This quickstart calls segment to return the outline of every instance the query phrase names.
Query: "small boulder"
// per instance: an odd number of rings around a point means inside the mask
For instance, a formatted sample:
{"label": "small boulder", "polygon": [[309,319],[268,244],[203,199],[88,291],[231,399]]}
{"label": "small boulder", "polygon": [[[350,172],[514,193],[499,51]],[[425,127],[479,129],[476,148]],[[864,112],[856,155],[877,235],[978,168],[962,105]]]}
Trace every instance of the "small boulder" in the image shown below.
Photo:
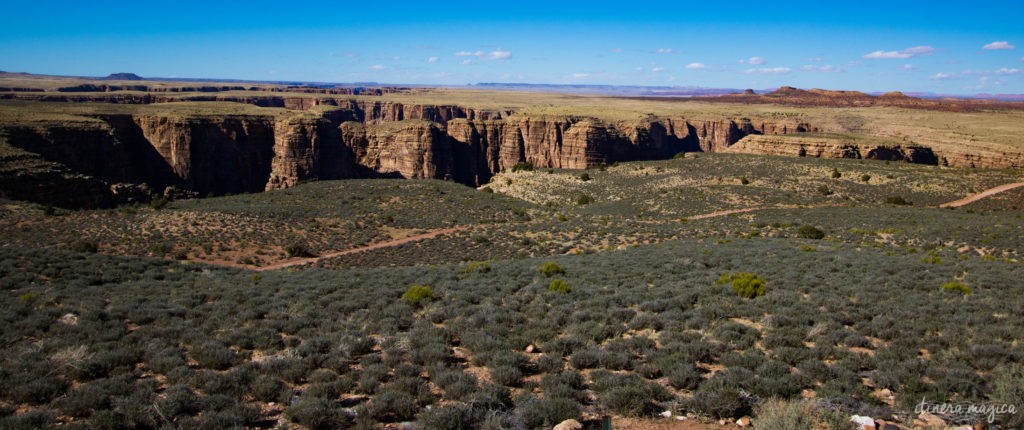
{"label": "small boulder", "polygon": [[876,430],[876,425],[875,420],[870,417],[864,416],[855,415],[851,417],[851,421],[857,425],[859,430]]}
{"label": "small boulder", "polygon": [[77,325],[78,321],[78,316],[72,313],[68,313],[60,317],[58,321],[63,324],[71,326]]}
{"label": "small boulder", "polygon": [[555,426],[552,430],[583,430],[583,425],[575,419],[569,419],[562,422]]}
{"label": "small boulder", "polygon": [[743,417],[742,417],[736,421],[736,425],[740,427],[749,427],[751,424],[751,420],[749,417],[745,416]]}
{"label": "small boulder", "polygon": [[660,416],[665,418],[669,418],[672,416],[672,412],[669,410],[665,410],[659,414]]}

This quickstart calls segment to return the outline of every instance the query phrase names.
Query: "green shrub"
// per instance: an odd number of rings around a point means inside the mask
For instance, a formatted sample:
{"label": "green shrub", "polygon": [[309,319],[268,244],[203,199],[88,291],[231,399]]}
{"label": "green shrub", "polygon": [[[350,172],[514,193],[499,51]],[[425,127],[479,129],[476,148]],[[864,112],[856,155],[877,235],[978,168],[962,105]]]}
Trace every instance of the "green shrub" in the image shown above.
{"label": "green shrub", "polygon": [[872,177],[870,176],[872,175],[865,174],[861,176],[861,181],[866,183],[869,182]]}
{"label": "green shrub", "polygon": [[619,415],[628,416],[644,416],[662,409],[656,406],[656,402],[665,401],[672,399],[672,395],[660,385],[637,378],[620,378],[618,384],[600,395],[600,400],[603,405]]}
{"label": "green shrub", "polygon": [[313,430],[327,430],[347,427],[350,423],[348,416],[343,413],[340,408],[335,402],[320,398],[304,398],[291,406],[284,413],[285,417],[291,421],[309,428]]}
{"label": "green shrub", "polygon": [[952,282],[943,283],[942,286],[943,291],[959,293],[963,295],[968,295],[972,294],[972,289],[967,285],[963,283],[956,281],[950,281]]}
{"label": "green shrub", "polygon": [[585,181],[590,181],[591,179],[590,175],[588,173],[584,173],[578,176],[581,181],[587,182]]}
{"label": "green shrub", "polygon": [[678,152],[680,153],[676,153],[673,157],[673,159],[685,159],[686,157],[686,153],[684,152]]}
{"label": "green shrub", "polygon": [[841,178],[842,174],[837,170],[839,169],[834,168],[831,174],[832,179],[836,179]]}
{"label": "green shrub", "polygon": [[169,200],[162,196],[153,196],[149,203],[150,207],[156,210],[159,210],[165,208],[169,202]]}
{"label": "green shrub", "polygon": [[813,430],[822,428],[851,430],[855,427],[846,415],[836,418],[829,415],[840,415],[819,408],[812,402],[804,400],[795,400],[791,401],[775,399],[767,399],[760,403],[754,410],[754,423],[758,430]]}
{"label": "green shrub", "polygon": [[702,373],[695,365],[688,363],[677,363],[675,367],[668,372],[668,382],[671,387],[678,389],[695,389],[702,380]]}
{"label": "green shrub", "polygon": [[560,278],[558,278],[551,281],[547,287],[548,291],[563,294],[567,294],[571,292],[571,288],[565,280]]}
{"label": "green shrub", "polygon": [[520,162],[513,166],[512,169],[513,172],[522,171],[533,171],[535,166],[531,163],[527,162]]}
{"label": "green shrub", "polygon": [[751,182],[745,177],[740,177],[739,180],[742,185],[747,185]]}
{"label": "green shrub", "polygon": [[524,424],[528,428],[550,428],[567,419],[575,419],[579,418],[580,412],[580,405],[575,400],[564,398],[546,398],[531,398],[527,401],[516,408]]}
{"label": "green shrub", "polygon": [[303,244],[298,243],[294,243],[289,245],[285,248],[288,257],[293,258],[308,258],[316,256]]}
{"label": "green shrub", "polygon": [[480,262],[472,262],[467,265],[461,269],[461,274],[480,273],[488,273],[491,269],[487,261],[482,261]]}
{"label": "green shrub", "polygon": [[415,306],[417,306],[426,301],[433,300],[435,296],[430,286],[418,285],[414,285],[409,287],[405,293],[401,297],[401,299]]}
{"label": "green shrub", "polygon": [[201,367],[216,370],[223,370],[231,367],[236,361],[238,357],[236,353],[219,342],[215,341],[207,341],[195,346],[189,351],[189,356],[193,358]]}
{"label": "green shrub", "polygon": [[541,265],[537,270],[546,277],[550,277],[556,275],[563,275],[566,273],[564,269],[556,263],[548,261]]}
{"label": "green shrub", "polygon": [[828,196],[833,194],[833,191],[830,190],[828,186],[824,185],[820,185],[817,189],[818,193],[824,196]]}
{"label": "green shrub", "polygon": [[1005,428],[1024,428],[1024,414],[1020,410],[1024,402],[1024,367],[1020,364],[1010,364],[996,369],[992,373],[992,392],[989,397],[989,401],[1002,405],[1014,405],[1017,409],[1017,414],[1004,413],[996,416],[997,422]]}
{"label": "green shrub", "polygon": [[813,226],[809,225],[802,225],[797,231],[798,238],[813,239],[817,240],[825,237],[825,233],[821,230]]}
{"label": "green shrub", "polygon": [[429,410],[425,410],[418,415],[418,421],[425,429],[440,430],[472,430],[474,426],[473,418],[468,407],[461,405],[446,405],[448,406],[435,407]]}
{"label": "green shrub", "polygon": [[590,196],[586,194],[582,194],[577,197],[576,202],[577,205],[586,205],[591,203],[595,200]]}
{"label": "green shrub", "polygon": [[494,192],[495,191],[491,188],[487,186],[483,187],[479,190],[485,193],[489,193],[493,194]]}
{"label": "green shrub", "polygon": [[72,250],[76,252],[83,253],[94,253],[98,252],[98,242],[94,240],[82,240],[77,242],[72,246]]}
{"label": "green shrub", "polygon": [[755,274],[747,272],[741,272],[730,275],[722,274],[716,282],[719,285],[730,283],[733,290],[741,297],[751,299],[765,295],[766,285],[764,280]]}

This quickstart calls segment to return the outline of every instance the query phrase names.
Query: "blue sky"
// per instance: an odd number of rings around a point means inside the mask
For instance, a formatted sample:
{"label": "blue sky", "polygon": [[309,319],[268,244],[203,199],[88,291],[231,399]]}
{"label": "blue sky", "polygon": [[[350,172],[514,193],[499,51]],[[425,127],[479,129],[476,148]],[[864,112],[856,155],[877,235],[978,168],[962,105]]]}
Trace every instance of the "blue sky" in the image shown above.
{"label": "blue sky", "polygon": [[65,75],[102,76],[114,72],[133,72],[146,77],[190,77],[337,82],[373,81],[386,83],[453,84],[497,82],[698,86],[760,89],[780,86],[877,91],[922,91],[955,94],[990,93],[1024,93],[1024,1],[948,2],[859,1],[855,2],[684,2],[542,2],[538,1],[410,2],[224,2],[204,1],[151,2],[8,0],[4,6],[4,25],[0,27],[0,70]]}

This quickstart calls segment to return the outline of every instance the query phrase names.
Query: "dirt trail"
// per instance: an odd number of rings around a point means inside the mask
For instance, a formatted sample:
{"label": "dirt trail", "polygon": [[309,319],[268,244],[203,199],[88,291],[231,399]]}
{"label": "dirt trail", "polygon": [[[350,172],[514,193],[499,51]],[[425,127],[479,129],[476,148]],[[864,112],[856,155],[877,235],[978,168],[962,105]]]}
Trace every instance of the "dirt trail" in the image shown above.
{"label": "dirt trail", "polygon": [[393,240],[371,244],[366,246],[339,251],[329,252],[316,257],[306,258],[279,262],[271,265],[250,269],[257,271],[267,271],[312,264],[325,259],[332,258],[344,255],[391,247],[422,240],[434,238],[440,235],[447,234],[466,229],[468,226],[460,226],[450,228],[434,230],[421,234]]}
{"label": "dirt trail", "polygon": [[724,216],[741,213],[751,212],[771,208],[765,207],[754,207],[750,208],[727,210],[720,211],[704,214],[697,215],[686,217],[687,220],[695,220],[719,217]]}
{"label": "dirt trail", "polygon": [[940,205],[939,208],[954,207],[960,207],[990,196],[1016,188],[1024,186],[1024,182],[1018,182],[1016,183],[1004,184],[964,198],[959,200],[945,203]]}

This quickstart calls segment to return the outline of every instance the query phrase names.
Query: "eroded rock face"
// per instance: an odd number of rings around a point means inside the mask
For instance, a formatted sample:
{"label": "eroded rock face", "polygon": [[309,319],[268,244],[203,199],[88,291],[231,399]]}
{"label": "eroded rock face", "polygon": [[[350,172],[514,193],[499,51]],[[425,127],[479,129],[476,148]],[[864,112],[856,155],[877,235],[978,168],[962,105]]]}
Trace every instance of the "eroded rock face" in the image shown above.
{"label": "eroded rock face", "polygon": [[917,145],[882,144],[817,137],[750,135],[728,148],[725,152],[803,157],[868,159],[909,162],[934,165],[938,164],[938,158],[930,148]]}
{"label": "eroded rock face", "polygon": [[[925,146],[840,141],[792,134],[819,131],[814,125],[792,120],[752,121],[747,119],[655,117],[616,122],[573,116],[529,116],[506,111],[484,111],[449,105],[421,105],[324,97],[258,97],[242,102],[296,109],[283,115],[197,115],[191,116],[127,115],[98,115],[83,123],[24,126],[0,126],[0,134],[11,145],[58,164],[81,176],[75,184],[94,184],[107,187],[104,203],[126,196],[137,202],[139,193],[109,192],[111,184],[147,184],[152,191],[175,187],[202,195],[251,192],[292,187],[303,181],[370,177],[430,178],[452,180],[473,186],[488,183],[493,175],[521,163],[530,163],[539,168],[586,168],[604,163],[668,158],[680,152],[744,152],[758,154],[890,160],[956,166],[993,167],[1024,166],[1021,155],[979,153],[937,154]],[[229,96],[209,95],[215,101]]]}

